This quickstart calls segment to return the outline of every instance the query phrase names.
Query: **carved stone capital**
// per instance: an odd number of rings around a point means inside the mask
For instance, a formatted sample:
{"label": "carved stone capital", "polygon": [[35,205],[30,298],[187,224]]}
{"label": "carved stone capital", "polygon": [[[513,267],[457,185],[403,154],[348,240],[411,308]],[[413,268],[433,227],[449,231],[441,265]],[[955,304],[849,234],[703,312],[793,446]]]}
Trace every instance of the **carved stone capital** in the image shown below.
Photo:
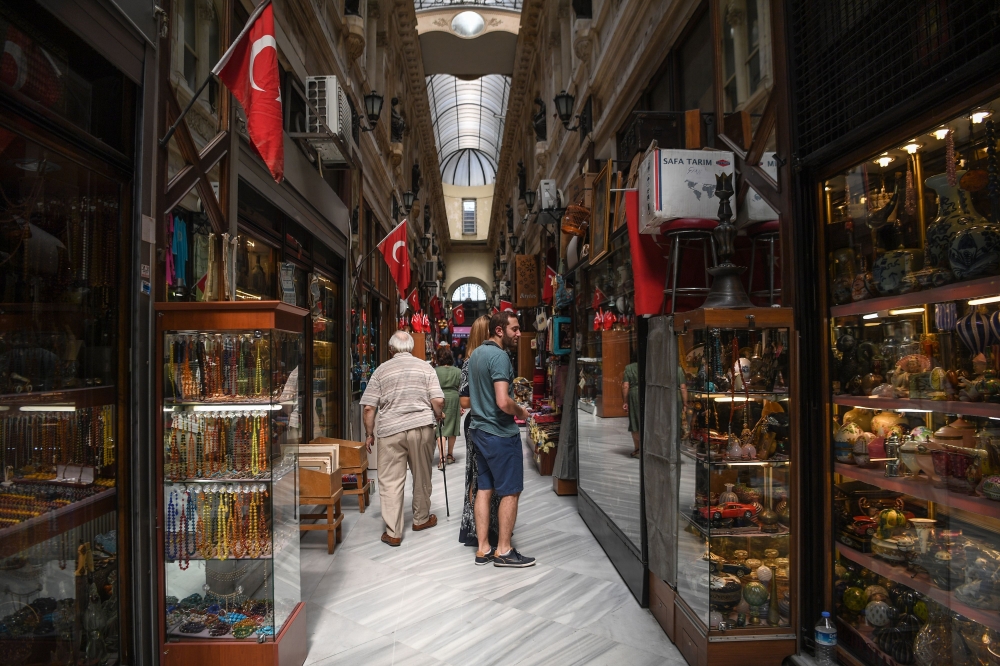
{"label": "carved stone capital", "polygon": [[591,23],[591,19],[576,19],[574,23],[574,37],[573,46],[575,55],[583,62],[588,62],[591,55],[596,35]]}
{"label": "carved stone capital", "polygon": [[361,16],[347,15],[344,19],[347,32],[345,39],[347,54],[350,60],[356,60],[363,53],[365,46],[365,31],[364,20]]}
{"label": "carved stone capital", "polygon": [[207,21],[215,20],[216,14],[214,4],[209,0],[202,0],[196,4],[196,12],[198,20]]}
{"label": "carved stone capital", "polygon": [[376,0],[368,0],[367,7],[367,16],[373,19],[377,19],[381,17],[381,8],[380,3]]}
{"label": "carved stone capital", "polygon": [[737,27],[743,25],[745,22],[745,11],[738,4],[734,3],[728,6],[725,11],[725,20],[730,26]]}

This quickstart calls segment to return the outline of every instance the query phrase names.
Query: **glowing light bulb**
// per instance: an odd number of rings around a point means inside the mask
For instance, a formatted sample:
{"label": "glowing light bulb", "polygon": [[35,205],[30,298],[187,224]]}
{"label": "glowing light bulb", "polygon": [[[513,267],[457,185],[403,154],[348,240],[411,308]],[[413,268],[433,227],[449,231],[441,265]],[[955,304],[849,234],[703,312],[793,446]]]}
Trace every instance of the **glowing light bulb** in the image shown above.
{"label": "glowing light bulb", "polygon": [[894,159],[893,157],[888,155],[888,153],[883,154],[874,161],[878,164],[883,168],[887,167]]}
{"label": "glowing light bulb", "polygon": [[939,128],[931,133],[936,139],[940,141],[945,139],[948,134],[951,130],[948,128]]}
{"label": "glowing light bulb", "polygon": [[987,109],[984,109],[975,111],[970,115],[971,119],[974,124],[979,124],[992,115],[992,111]]}
{"label": "glowing light bulb", "polygon": [[908,154],[912,155],[916,153],[916,152],[923,146],[915,141],[917,140],[912,140],[907,144],[902,147]]}

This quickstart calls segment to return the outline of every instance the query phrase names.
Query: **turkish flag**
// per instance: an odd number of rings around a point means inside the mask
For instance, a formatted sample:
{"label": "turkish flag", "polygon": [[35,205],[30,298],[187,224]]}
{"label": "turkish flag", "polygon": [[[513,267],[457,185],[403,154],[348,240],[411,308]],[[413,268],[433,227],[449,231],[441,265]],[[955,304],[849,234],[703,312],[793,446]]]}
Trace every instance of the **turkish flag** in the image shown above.
{"label": "turkish flag", "polygon": [[432,332],[430,319],[425,312],[422,316],[422,330],[425,332]]}
{"label": "turkish flag", "polygon": [[420,307],[418,290],[415,287],[407,299],[408,304],[414,312],[420,311]]}
{"label": "turkish flag", "polygon": [[247,129],[251,143],[266,164],[276,182],[283,180],[284,154],[283,117],[273,11],[270,0],[265,0],[254,13],[237,39],[212,71],[232,93],[243,107],[247,120]]}
{"label": "turkish flag", "polygon": [[[407,222],[405,219],[377,245],[384,257],[400,295],[405,294],[410,285],[411,279],[410,261],[407,246]],[[414,306],[414,310],[419,309],[419,302]]]}
{"label": "turkish flag", "polygon": [[592,303],[592,309],[597,309],[603,304],[607,297],[602,290],[598,287],[596,287],[595,290]]}
{"label": "turkish flag", "polygon": [[546,266],[545,271],[545,277],[543,281],[542,292],[542,299],[544,303],[551,304],[554,293],[554,282],[556,278],[556,272],[551,266]]}
{"label": "turkish flag", "polygon": [[664,304],[664,288],[667,265],[665,252],[655,241],[653,235],[639,233],[638,224],[639,199],[637,191],[625,191],[625,205],[635,291],[634,302],[636,315],[662,315]]}
{"label": "turkish flag", "polygon": [[453,319],[456,325],[463,325],[465,322],[464,304],[453,308]]}
{"label": "turkish flag", "polygon": [[509,311],[510,312],[514,312],[513,306],[511,302],[505,300],[501,300],[500,303],[500,308],[499,308],[501,312]]}

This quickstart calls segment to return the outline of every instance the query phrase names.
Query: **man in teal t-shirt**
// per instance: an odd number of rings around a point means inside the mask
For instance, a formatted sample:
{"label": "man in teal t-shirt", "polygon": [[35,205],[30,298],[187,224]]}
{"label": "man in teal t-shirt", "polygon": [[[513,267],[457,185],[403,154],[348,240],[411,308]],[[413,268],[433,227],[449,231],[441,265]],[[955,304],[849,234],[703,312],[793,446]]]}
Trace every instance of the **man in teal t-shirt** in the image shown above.
{"label": "man in teal t-shirt", "polygon": [[[511,395],[514,372],[507,350],[515,349],[520,335],[520,327],[515,313],[507,311],[493,315],[490,322],[490,337],[472,353],[469,359],[469,388],[471,407],[469,435],[477,448],[477,490],[474,508],[479,546],[475,562],[481,566],[493,561],[495,567],[526,567],[535,565],[534,558],[522,556],[510,543],[517,512],[518,499],[523,487],[523,466],[520,433],[514,418],[528,419],[527,410],[515,402]],[[499,539],[495,551],[489,544],[488,537],[490,502],[494,491],[501,496],[499,511]]]}

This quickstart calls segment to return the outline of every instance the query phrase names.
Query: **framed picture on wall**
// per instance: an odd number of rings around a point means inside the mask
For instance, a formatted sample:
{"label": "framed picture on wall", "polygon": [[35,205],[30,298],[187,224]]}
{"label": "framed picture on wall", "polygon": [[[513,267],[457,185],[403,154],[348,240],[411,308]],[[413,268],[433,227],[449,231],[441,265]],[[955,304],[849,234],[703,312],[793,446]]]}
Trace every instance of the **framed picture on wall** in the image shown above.
{"label": "framed picture on wall", "polygon": [[597,263],[607,252],[608,226],[610,214],[611,165],[613,161],[609,160],[599,172],[593,183],[590,231],[590,264]]}
{"label": "framed picture on wall", "polygon": [[555,355],[564,355],[570,353],[573,344],[572,321],[570,317],[553,317],[549,324],[552,336],[551,353]]}

